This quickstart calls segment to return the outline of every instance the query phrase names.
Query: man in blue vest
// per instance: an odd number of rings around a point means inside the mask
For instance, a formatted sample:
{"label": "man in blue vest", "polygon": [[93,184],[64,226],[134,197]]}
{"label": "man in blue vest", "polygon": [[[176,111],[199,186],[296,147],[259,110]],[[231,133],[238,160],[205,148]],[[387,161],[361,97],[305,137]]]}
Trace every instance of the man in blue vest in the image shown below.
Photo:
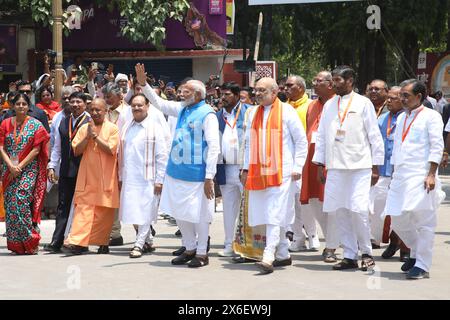
{"label": "man in blue vest", "polygon": [[214,184],[213,179],[216,173],[217,160],[220,150],[218,121],[213,109],[205,103],[206,91],[205,85],[201,82],[196,80],[190,80],[183,86],[181,91],[184,101],[169,101],[161,99],[146,82],[145,67],[140,64],[136,64],[136,77],[146,96],[154,106],[161,110],[164,114],[177,117],[177,124],[165,176],[164,186],[161,197],[160,207],[163,212],[170,212],[175,219],[181,231],[186,250],[183,254],[173,259],[171,264],[178,265],[188,263],[188,266],[194,268],[208,265],[207,247],[209,232],[209,228],[214,210]]}
{"label": "man in blue vest", "polygon": [[221,154],[217,168],[216,180],[220,187],[223,203],[223,214],[225,237],[224,246],[224,250],[219,252],[219,256],[226,257],[230,257],[234,255],[232,244],[234,235],[237,216],[239,212],[243,187],[240,181],[239,175],[241,167],[241,160],[239,154],[240,148],[244,142],[244,137],[243,130],[245,114],[247,110],[250,106],[240,101],[240,87],[234,82],[227,82],[222,85],[221,90],[221,100],[223,108],[216,113],[219,124],[219,129],[221,133]]}

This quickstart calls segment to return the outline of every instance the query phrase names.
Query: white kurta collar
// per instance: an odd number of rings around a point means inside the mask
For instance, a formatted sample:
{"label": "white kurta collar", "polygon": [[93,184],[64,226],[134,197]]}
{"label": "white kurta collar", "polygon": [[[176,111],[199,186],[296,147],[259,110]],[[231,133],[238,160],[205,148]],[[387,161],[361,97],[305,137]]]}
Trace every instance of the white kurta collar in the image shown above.
{"label": "white kurta collar", "polygon": [[148,114],[146,118],[140,122],[133,121],[133,127],[134,125],[139,126],[143,126],[141,127],[147,128],[149,127],[150,119],[150,115]]}
{"label": "white kurta collar", "polygon": [[340,99],[345,99],[350,98],[350,96],[354,93],[353,89],[350,93],[340,97],[342,98]]}

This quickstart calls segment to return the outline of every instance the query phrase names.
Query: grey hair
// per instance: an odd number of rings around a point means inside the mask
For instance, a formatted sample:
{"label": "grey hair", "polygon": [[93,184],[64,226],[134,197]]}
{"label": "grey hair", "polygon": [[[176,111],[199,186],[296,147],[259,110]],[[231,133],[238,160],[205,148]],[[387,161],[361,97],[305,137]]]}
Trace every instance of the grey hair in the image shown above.
{"label": "grey hair", "polygon": [[306,89],[306,82],[304,78],[300,76],[296,75],[291,75],[288,77],[293,78],[294,78],[296,83],[303,88]]}
{"label": "grey hair", "polygon": [[75,90],[71,87],[73,86],[63,86],[62,90],[62,94],[66,94],[71,95],[74,91]]}
{"label": "grey hair", "polygon": [[325,80],[330,81],[332,81],[332,75],[330,71],[325,70],[318,73],[323,75]]}
{"label": "grey hair", "polygon": [[122,94],[122,89],[115,83],[110,82],[105,86],[103,87],[102,92],[105,96],[110,93],[117,96]]}
{"label": "grey hair", "polygon": [[195,92],[199,92],[201,96],[201,99],[205,99],[206,97],[206,88],[203,82],[202,82],[198,80],[190,80],[186,83],[192,86]]}
{"label": "grey hair", "polygon": [[392,88],[391,86],[389,90],[401,90],[401,87],[399,86],[392,86]]}

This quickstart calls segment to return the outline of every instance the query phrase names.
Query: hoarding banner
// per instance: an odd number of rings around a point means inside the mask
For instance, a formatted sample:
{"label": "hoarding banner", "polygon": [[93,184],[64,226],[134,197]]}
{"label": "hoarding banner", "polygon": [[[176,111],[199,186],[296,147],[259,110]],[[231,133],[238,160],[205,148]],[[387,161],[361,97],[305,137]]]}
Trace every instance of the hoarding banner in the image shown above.
{"label": "hoarding banner", "polygon": [[305,4],[310,3],[317,3],[334,2],[355,1],[362,1],[360,0],[310,0],[249,0],[249,5],[262,5],[283,4],[297,4],[301,3]]}

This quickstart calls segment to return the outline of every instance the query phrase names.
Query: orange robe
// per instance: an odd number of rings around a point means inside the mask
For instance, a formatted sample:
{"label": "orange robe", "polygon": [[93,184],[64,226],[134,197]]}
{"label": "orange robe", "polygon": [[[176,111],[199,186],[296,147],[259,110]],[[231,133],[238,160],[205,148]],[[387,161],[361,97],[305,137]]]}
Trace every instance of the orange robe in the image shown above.
{"label": "orange robe", "polygon": [[312,163],[312,159],[314,155],[315,147],[315,143],[311,143],[313,132],[317,132],[321,115],[322,113],[324,104],[318,99],[316,99],[309,104],[306,116],[306,132],[308,143],[308,155],[303,169],[302,178],[302,185],[300,197],[301,204],[308,204],[310,199],[316,198],[323,202],[324,194],[324,185],[319,182],[317,178],[318,176],[318,166]]}
{"label": "orange robe", "polygon": [[[108,245],[111,231],[114,219],[114,209],[119,207],[119,197],[117,163],[117,150],[119,142],[118,126],[106,120],[101,126],[96,126],[96,132],[101,139],[107,142],[113,155],[108,154],[98,147],[96,142],[91,139],[84,150],[78,173],[74,197],[74,216],[71,229],[68,238],[68,243],[74,245],[86,247],[89,245]],[[72,142],[72,147],[75,148],[86,137],[87,133],[88,125],[86,124],[80,128]]]}

